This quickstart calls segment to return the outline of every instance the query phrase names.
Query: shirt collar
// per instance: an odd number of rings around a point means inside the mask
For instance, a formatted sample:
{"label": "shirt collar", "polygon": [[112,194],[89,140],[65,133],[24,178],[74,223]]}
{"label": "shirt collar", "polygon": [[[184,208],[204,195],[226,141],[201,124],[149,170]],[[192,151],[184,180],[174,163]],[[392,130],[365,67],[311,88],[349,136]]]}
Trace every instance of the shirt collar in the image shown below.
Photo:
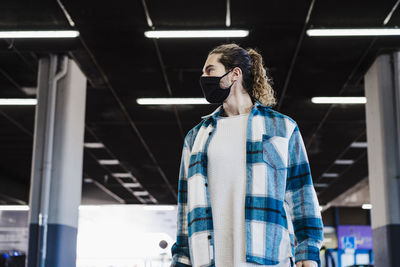
{"label": "shirt collar", "polygon": [[[210,117],[216,118],[219,114],[221,111],[223,105],[222,104],[216,108],[213,112],[207,115],[205,115],[200,118],[205,119],[206,119]],[[262,104],[259,100],[255,100],[253,107],[253,109],[259,108],[260,107],[269,108],[273,107],[270,105],[266,105]]]}

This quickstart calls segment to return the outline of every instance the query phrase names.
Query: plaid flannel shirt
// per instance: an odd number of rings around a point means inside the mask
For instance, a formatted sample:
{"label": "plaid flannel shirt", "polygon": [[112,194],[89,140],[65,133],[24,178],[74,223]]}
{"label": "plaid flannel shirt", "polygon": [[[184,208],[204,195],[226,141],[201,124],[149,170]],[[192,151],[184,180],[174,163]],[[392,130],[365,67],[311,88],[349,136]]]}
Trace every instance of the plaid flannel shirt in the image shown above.
{"label": "plaid flannel shirt", "polygon": [[[313,184],[307,153],[297,124],[293,119],[274,110],[269,106],[263,105],[256,99],[248,118],[246,146],[246,185],[245,208],[246,245],[246,261],[262,265],[276,265],[281,260],[291,257],[294,263],[301,260],[312,260],[321,265],[319,255],[323,240],[323,225],[319,208],[319,204]],[[218,116],[222,108],[221,104],[215,111],[208,115],[202,117],[202,121],[188,132],[185,138],[183,147],[179,174],[178,193],[177,239],[171,248],[172,256],[172,266],[215,267],[214,251],[213,220],[207,178],[207,148],[216,128]]]}

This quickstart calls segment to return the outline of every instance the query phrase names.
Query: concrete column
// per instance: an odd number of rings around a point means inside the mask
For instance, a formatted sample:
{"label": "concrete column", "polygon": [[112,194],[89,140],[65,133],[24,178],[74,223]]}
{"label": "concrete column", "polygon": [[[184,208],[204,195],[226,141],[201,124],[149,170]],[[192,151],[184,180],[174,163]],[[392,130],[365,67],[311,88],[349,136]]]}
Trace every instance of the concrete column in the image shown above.
{"label": "concrete column", "polygon": [[366,109],[367,127],[368,155],[369,181],[370,194],[372,207],[371,214],[371,221],[373,232],[373,249],[375,262],[375,266],[400,266],[400,255],[399,251],[400,243],[400,144],[400,93],[399,78],[400,52],[389,54],[379,55],[373,64],[365,75],[365,91],[367,99]]}
{"label": "concrete column", "polygon": [[84,128],[86,93],[86,79],[74,61],[65,56],[51,55],[40,59],[39,63],[38,86],[38,103],[36,107],[35,129],[32,166],[30,197],[30,227],[28,257],[28,267],[34,267],[70,267],[76,265],[76,244],[79,206],[81,198]]}

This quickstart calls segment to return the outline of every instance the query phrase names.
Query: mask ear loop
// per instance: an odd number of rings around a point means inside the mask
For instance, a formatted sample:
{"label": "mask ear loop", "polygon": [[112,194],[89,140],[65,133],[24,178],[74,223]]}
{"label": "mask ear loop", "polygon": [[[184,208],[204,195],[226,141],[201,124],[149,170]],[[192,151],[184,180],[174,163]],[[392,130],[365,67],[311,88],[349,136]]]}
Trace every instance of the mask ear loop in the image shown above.
{"label": "mask ear loop", "polygon": [[[252,90],[248,90],[248,93],[250,97],[253,104],[253,106],[256,100],[257,100],[253,95]],[[231,69],[226,73],[222,76],[219,78],[221,79],[232,71],[234,68]],[[229,86],[230,88],[236,80]]]}
{"label": "mask ear loop", "polygon": [[[220,86],[222,89],[221,84],[221,79],[230,73],[233,69],[234,68],[231,69],[223,75],[220,77]],[[226,88],[230,88],[233,84],[233,83],[236,81],[232,82],[230,86]]]}
{"label": "mask ear loop", "polygon": [[221,79],[231,72],[233,69],[230,70],[220,77]]}

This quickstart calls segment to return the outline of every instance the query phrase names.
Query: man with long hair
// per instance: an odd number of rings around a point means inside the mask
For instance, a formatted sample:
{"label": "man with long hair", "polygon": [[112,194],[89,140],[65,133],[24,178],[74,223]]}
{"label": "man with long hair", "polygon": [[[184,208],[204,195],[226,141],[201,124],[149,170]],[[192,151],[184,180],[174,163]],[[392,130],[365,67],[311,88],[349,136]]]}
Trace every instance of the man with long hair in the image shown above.
{"label": "man with long hair", "polygon": [[313,185],[309,163],[303,140],[296,122],[291,118],[272,109],[276,102],[273,88],[261,55],[254,49],[244,49],[236,44],[224,44],[215,48],[209,53],[200,78],[200,85],[203,93],[208,102],[221,104],[213,113],[202,117],[202,121],[188,132],[184,141],[179,176],[177,239],[171,250],[173,258],[171,266],[199,266],[227,267],[272,266],[279,267],[300,266],[307,267],[320,266],[319,252],[323,242],[323,225],[317,197]]}

